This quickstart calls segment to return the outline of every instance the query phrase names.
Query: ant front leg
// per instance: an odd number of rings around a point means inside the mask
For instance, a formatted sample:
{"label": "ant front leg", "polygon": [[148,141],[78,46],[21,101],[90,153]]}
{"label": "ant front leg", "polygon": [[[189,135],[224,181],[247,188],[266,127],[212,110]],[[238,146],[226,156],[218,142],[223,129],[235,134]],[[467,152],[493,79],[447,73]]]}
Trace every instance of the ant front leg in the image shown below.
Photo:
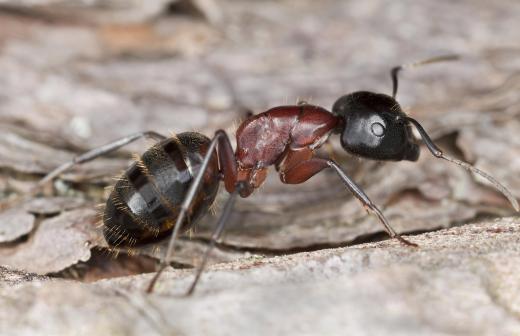
{"label": "ant front leg", "polygon": [[206,263],[209,255],[218,238],[223,230],[224,226],[231,211],[236,195],[240,190],[236,183],[237,177],[237,164],[228,135],[222,130],[218,130],[211,142],[206,153],[205,157],[197,174],[190,186],[183,201],[170,238],[166,253],[163,256],[160,263],[160,268],[152,279],[147,289],[148,293],[152,293],[156,283],[163,271],[171,263],[171,257],[179,231],[189,211],[192,202],[196,195],[215,149],[218,150],[218,156],[219,168],[224,178],[225,189],[232,194],[227,202],[223,213],[212,236],[210,244],[203,258],[203,262],[199,268],[194,282],[191,286],[187,294],[188,295],[192,293]]}
{"label": "ant front leg", "polygon": [[360,201],[366,210],[376,215],[391,238],[395,238],[405,245],[417,247],[417,244],[411,242],[401,237],[390,225],[382,213],[363,191],[339,166],[335,161],[318,158],[311,158],[311,159],[290,165],[288,169],[280,171],[282,182],[289,184],[297,184],[302,183],[321,171],[328,167],[333,168],[353,195]]}
{"label": "ant front leg", "polygon": [[362,204],[367,210],[375,214],[383,225],[390,236],[390,237],[395,238],[406,245],[418,247],[418,245],[407,240],[403,238],[398,234],[395,231],[390,225],[380,210],[372,202],[359,186],[340,168],[336,162],[331,160],[326,160],[327,165],[334,169],[339,176],[347,187],[353,194]]}

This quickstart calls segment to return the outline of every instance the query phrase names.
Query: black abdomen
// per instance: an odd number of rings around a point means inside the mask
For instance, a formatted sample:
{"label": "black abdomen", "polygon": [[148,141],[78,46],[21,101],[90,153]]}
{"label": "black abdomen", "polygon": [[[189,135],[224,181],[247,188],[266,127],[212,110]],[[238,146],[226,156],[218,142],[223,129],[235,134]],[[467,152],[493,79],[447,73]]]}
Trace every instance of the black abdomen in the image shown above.
{"label": "black abdomen", "polygon": [[[131,165],[119,179],[109,197],[107,201],[103,219],[104,225],[103,230],[106,241],[113,246],[133,246],[160,240],[171,232],[179,212],[181,204],[192,181],[198,172],[210,142],[208,138],[201,134],[192,132],[185,132],[159,142],[144,153],[141,158]],[[202,184],[190,207],[191,215],[183,224],[183,230],[187,229],[208,210],[215,198],[218,190],[219,179],[217,158],[215,154],[210,162]]]}

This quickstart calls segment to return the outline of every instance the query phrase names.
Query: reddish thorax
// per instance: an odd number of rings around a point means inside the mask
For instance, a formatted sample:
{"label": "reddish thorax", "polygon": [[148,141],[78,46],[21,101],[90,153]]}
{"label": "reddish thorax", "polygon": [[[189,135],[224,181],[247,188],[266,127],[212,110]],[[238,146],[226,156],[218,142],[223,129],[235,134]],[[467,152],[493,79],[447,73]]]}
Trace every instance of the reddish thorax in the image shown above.
{"label": "reddish thorax", "polygon": [[[282,106],[273,108],[267,111],[249,118],[242,123],[236,132],[237,146],[235,155],[237,162],[237,182],[245,182],[246,187],[241,192],[241,197],[247,197],[264,182],[267,175],[267,168],[271,165],[275,164],[284,182],[283,172],[287,159],[291,157],[289,165],[293,166],[300,161],[309,159],[314,155],[313,150],[321,146],[339,123],[339,118],[321,107],[310,105],[297,105],[293,106]],[[301,155],[295,154],[301,151]]]}

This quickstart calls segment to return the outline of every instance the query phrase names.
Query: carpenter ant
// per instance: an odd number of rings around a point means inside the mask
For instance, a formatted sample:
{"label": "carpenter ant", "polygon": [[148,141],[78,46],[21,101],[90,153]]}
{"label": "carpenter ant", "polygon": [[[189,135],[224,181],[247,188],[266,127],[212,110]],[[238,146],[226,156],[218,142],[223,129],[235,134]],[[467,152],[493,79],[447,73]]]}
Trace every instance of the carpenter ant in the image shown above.
{"label": "carpenter ant", "polygon": [[230,194],[215,228],[205,254],[187,294],[193,293],[210,253],[223,231],[237,196],[247,197],[265,181],[268,166],[274,165],[284,184],[300,184],[326,168],[333,169],[353,195],[358,199],[366,210],[376,215],[390,236],[409,246],[418,246],[396,233],[382,213],[357,184],[331,159],[315,157],[315,151],[334,133],[339,134],[342,148],[346,151],[363,158],[388,161],[417,160],[421,151],[412,134],[412,125],[416,128],[429,151],[436,157],[449,161],[482,176],[507,197],[515,210],[520,211],[517,201],[508,190],[488,174],[466,163],[447,156],[435,145],[419,122],[406,115],[395,98],[398,86],[398,73],[402,69],[424,64],[455,59],[453,54],[393,68],[391,72],[393,87],[392,96],[365,91],[350,93],[339,98],[334,104],[331,112],[321,107],[307,104],[274,107],[262,113],[250,116],[242,122],[236,132],[237,148],[233,151],[228,135],[222,130],[217,130],[212,140],[196,132],[185,132],[169,138],[154,132],[143,132],[128,136],[80,155],[46,175],[38,184],[37,189],[73,166],[86,162],[113,151],[142,137],[149,137],[158,141],[121,175],[107,201],[103,217],[103,230],[106,241],[112,246],[132,247],[140,244],[156,242],[170,235],[167,251],[161,261],[160,268],[150,283],[148,293],[152,291],[161,273],[170,262],[176,239],[180,231],[189,230],[215,200],[220,181],[224,182],[226,191]]}

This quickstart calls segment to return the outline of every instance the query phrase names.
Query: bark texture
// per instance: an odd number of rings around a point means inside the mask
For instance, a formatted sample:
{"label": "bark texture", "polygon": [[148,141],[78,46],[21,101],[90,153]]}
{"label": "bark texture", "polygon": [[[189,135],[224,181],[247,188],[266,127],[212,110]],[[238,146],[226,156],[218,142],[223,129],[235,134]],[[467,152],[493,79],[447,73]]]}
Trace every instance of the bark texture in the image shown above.
{"label": "bark texture", "polygon": [[[261,334],[508,334],[520,333],[518,308],[519,220],[501,195],[482,180],[449,163],[434,158],[423,148],[419,162],[380,163],[360,160],[343,152],[336,136],[330,140],[333,155],[381,208],[395,229],[422,246],[414,250],[390,241],[361,245],[387,238],[376,218],[368,216],[333,174],[327,171],[298,186],[284,186],[274,172],[254,196],[238,201],[222,241],[211,260],[212,270],[204,275],[199,292],[191,299],[177,297],[190,281],[190,270],[170,271],[159,284],[159,293],[148,297],[142,292],[157,261],[166,248],[164,243],[129,251],[111,251],[100,234],[98,203],[103,203],[114,176],[130,164],[132,153],[142,153],[152,142],[138,141],[118,152],[66,172],[39,196],[15,204],[0,213],[0,313],[0,333],[13,334]],[[5,1],[0,6],[0,202],[5,202],[26,191],[47,172],[81,152],[137,131],[153,130],[163,134],[194,130],[210,135],[221,127],[232,133],[249,108],[256,114],[269,108],[303,100],[328,108],[343,94],[359,90],[391,93],[389,70],[392,66],[442,54],[460,54],[461,60],[403,72],[397,97],[406,112],[421,122],[444,150],[496,176],[520,199],[520,4],[514,1],[439,1],[327,0],[239,1],[235,0],[121,1]],[[199,263],[217,216],[209,215],[182,239],[174,259],[176,268],[190,268]],[[226,196],[222,192],[214,209],[217,215]]]}

